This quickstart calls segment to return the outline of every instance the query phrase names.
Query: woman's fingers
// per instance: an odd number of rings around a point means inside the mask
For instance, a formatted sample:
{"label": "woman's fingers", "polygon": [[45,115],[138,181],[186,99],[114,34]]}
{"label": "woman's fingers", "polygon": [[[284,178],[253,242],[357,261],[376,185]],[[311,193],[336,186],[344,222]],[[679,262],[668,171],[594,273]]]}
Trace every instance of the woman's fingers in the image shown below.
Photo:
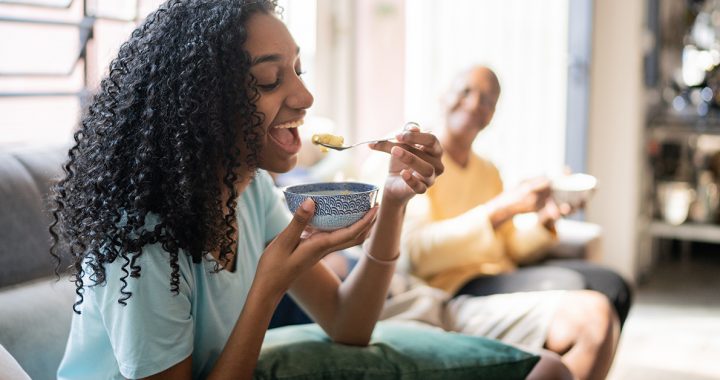
{"label": "woman's fingers", "polygon": [[440,175],[444,170],[444,166],[441,161],[443,150],[437,137],[430,133],[415,131],[407,131],[397,136],[397,140],[404,144],[400,146],[429,164],[433,167],[435,175]]}
{"label": "woman's fingers", "polygon": [[334,247],[330,251],[330,252],[342,250],[362,244],[368,237],[370,233],[372,225],[376,222],[373,220],[368,228],[359,235],[352,240],[346,242]]}
{"label": "woman's fingers", "polygon": [[314,213],[315,207],[314,201],[310,198],[306,198],[294,213],[293,218],[287,227],[282,231],[278,235],[272,244],[279,245],[287,250],[287,252],[292,252],[297,247],[301,240],[303,233],[306,229]]}
{"label": "woman's fingers", "polygon": [[416,172],[406,169],[401,172],[401,176],[407,185],[417,194],[422,194],[426,192],[429,186],[431,186],[435,179],[426,177],[422,177]]}
{"label": "woman's fingers", "polygon": [[308,239],[304,241],[298,249],[302,248],[315,253],[321,257],[331,252],[357,245],[365,240],[360,238],[366,237],[374,222],[378,208],[378,206],[374,206],[359,221],[350,226],[329,232],[317,233],[313,235]]}
{"label": "woman's fingers", "polygon": [[399,142],[409,145],[430,155],[439,156],[442,154],[442,148],[437,138],[433,134],[417,131],[406,131],[397,135],[396,138]]}
{"label": "woman's fingers", "polygon": [[415,154],[398,146],[391,149],[391,155],[392,155],[401,161],[401,162],[414,171],[425,177],[431,177],[435,175],[435,169],[433,165],[425,160],[419,157]]}
{"label": "woman's fingers", "polygon": [[[442,154],[442,149],[438,143],[427,146],[422,144],[420,147],[414,145],[410,145],[410,142],[397,143],[386,141],[382,142],[376,143],[370,145],[371,149],[388,153],[391,153],[396,147],[414,155],[432,166],[435,175],[440,175],[445,170],[441,160]],[[425,134],[431,136],[436,143],[438,141],[433,135]]]}
{"label": "woman's fingers", "polygon": [[394,146],[397,146],[401,144],[389,141],[379,141],[381,142],[376,142],[368,144],[368,147],[374,150],[389,153]]}

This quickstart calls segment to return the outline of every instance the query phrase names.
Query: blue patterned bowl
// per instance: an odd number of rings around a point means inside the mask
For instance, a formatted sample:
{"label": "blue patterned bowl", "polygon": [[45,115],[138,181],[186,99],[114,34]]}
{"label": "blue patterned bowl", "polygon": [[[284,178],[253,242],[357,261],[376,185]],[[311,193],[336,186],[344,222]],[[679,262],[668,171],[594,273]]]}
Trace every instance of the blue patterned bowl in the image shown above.
{"label": "blue patterned bowl", "polygon": [[374,205],[378,190],[377,186],[365,183],[349,182],[324,182],[289,186],[284,189],[284,193],[288,207],[293,213],[308,196],[315,202],[315,213],[310,225],[320,230],[329,231],[349,226],[363,217]]}

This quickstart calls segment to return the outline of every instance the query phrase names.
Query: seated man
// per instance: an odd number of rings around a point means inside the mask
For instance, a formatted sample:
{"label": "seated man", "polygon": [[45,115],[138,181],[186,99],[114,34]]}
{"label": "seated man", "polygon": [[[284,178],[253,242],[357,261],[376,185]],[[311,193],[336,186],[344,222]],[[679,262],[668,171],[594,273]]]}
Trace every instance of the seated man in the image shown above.
{"label": "seated man", "polygon": [[[573,210],[567,205],[555,205],[550,196],[549,180],[537,178],[526,181],[516,188],[505,191],[495,165],[472,152],[472,142],[491,120],[500,94],[500,86],[496,76],[489,68],[472,67],[458,76],[448,101],[445,122],[440,138],[444,149],[443,162],[446,172],[427,193],[408,206],[403,244],[403,255],[408,271],[431,286],[415,286],[388,301],[383,318],[413,320],[438,326],[446,330],[489,337],[528,348],[544,348],[558,354],[574,376],[581,379],[605,377],[611,365],[618,338],[618,317],[606,297],[596,291],[584,290],[526,292],[479,297],[466,290],[474,279],[514,272],[518,264],[537,261],[555,241],[554,221]],[[512,223],[513,215],[535,211],[538,223],[530,229],[516,229]],[[463,287],[465,295],[456,295]]]}
{"label": "seated man", "polygon": [[[444,221],[409,235],[405,248],[415,255],[422,255],[426,252],[442,261],[440,265],[455,267],[448,272],[434,267],[427,258],[422,262],[423,269],[418,268],[418,273],[433,284],[452,293],[481,295],[492,288],[505,292],[509,290],[541,290],[530,282],[542,278],[545,288],[573,289],[579,286],[604,293],[614,305],[622,326],[627,316],[631,303],[631,292],[626,282],[614,271],[583,260],[555,260],[544,262],[558,268],[524,268],[512,274],[475,279],[479,275],[493,275],[511,272],[516,266],[539,262],[556,242],[555,220],[573,211],[569,205],[556,205],[550,197],[550,182],[545,178],[532,178],[511,189],[505,191],[498,171],[492,163],[476,155],[472,150],[473,141],[491,122],[500,93],[500,85],[494,73],[486,67],[475,67],[459,75],[444,100],[446,119],[440,138],[445,150],[444,163],[450,168],[441,180],[441,185],[430,190],[427,196],[417,200],[414,206],[430,203],[410,218],[418,225]],[[443,225],[454,230],[457,223],[472,228],[462,236],[455,230],[453,239],[446,239],[433,244],[441,248],[451,248],[448,244],[467,244],[450,259],[437,249],[424,246],[430,239],[425,233],[440,232]],[[536,211],[538,222],[532,228],[516,228],[512,222],[514,215]],[[429,270],[439,274],[429,279],[422,270]],[[473,256],[466,262],[463,254]],[[453,266],[459,260],[464,266]]]}

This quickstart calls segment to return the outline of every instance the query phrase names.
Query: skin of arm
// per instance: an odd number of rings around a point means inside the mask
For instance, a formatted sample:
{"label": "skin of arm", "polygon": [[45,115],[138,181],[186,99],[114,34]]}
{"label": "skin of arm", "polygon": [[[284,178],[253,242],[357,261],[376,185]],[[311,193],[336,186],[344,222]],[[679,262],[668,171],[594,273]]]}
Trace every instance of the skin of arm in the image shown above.
{"label": "skin of arm", "polygon": [[411,127],[396,137],[400,144],[386,143],[372,144],[371,148],[391,154],[390,166],[376,225],[370,239],[364,247],[368,255],[386,262],[382,263],[363,257],[347,279],[341,284],[336,276],[323,266],[317,265],[309,272],[301,276],[292,287],[290,292],[336,342],[353,345],[367,345],[387,295],[387,291],[394,272],[395,260],[399,255],[400,240],[405,211],[408,203],[414,195],[423,193],[434,183],[435,177],[443,172],[444,168],[441,162],[442,149],[435,135],[421,132],[418,127]]}
{"label": "skin of arm", "polygon": [[[548,182],[542,178],[527,180],[515,188],[503,191],[499,176],[488,175],[489,186],[497,186],[498,194],[486,202],[471,208],[463,213],[451,218],[435,221],[429,219],[429,201],[416,205],[415,209],[421,209],[420,214],[409,220],[407,231],[403,239],[403,244],[411,261],[411,266],[416,275],[425,278],[459,267],[468,263],[482,261],[483,256],[487,255],[490,262],[496,261],[503,251],[513,259],[532,256],[553,241],[551,229],[547,226],[519,231],[510,224],[513,217],[520,213],[536,211],[548,200]],[[421,201],[422,197],[413,201]],[[551,221],[550,228],[555,225]]]}
{"label": "skin of arm", "polygon": [[[412,128],[397,137],[399,144],[380,145],[374,148],[392,153],[389,177],[386,182],[381,212],[376,206],[354,225],[331,232],[312,233],[308,238],[300,238],[314,212],[314,204],[308,200],[299,208],[290,224],[267,248],[262,256],[246,302],[226,344],[208,379],[251,379],[254,371],[267,327],[277,304],[288,288],[301,304],[317,321],[333,340],[344,344],[367,345],[383,304],[394,269],[394,262],[380,263],[363,258],[358,267],[346,282],[341,284],[339,279],[319,260],[329,253],[360,244],[365,241],[377,217],[378,227],[367,245],[368,253],[380,260],[391,261],[398,257],[400,234],[406,204],[416,194],[425,192],[443,170],[441,160],[442,150],[435,136]],[[148,379],[191,379],[191,357],[165,371]]]}
{"label": "skin of arm", "polygon": [[[345,281],[341,283],[337,276],[321,263],[298,278],[291,289],[292,296],[300,301],[302,305],[325,330],[334,341],[345,344],[363,346],[368,344],[376,321],[381,311],[396,262],[381,264],[363,257]],[[389,252],[399,253],[399,238],[404,212],[404,205],[395,203],[384,196],[378,215],[374,232],[363,248],[375,257],[390,260],[394,257],[387,256]]]}
{"label": "skin of arm", "polygon": [[[265,250],[258,266],[258,273],[265,272],[261,275],[256,274],[244,306],[227,342],[208,379],[251,379],[255,368],[264,336],[274,311],[281,298],[294,279],[311,266],[316,264],[327,253],[361,243],[366,237],[373,223],[377,211],[377,207],[370,210],[361,220],[349,227],[332,232],[318,234],[302,241],[300,237],[314,212],[314,205],[311,201],[299,208],[289,226],[276,237]],[[172,367],[145,379],[192,379],[192,361],[189,357]]]}

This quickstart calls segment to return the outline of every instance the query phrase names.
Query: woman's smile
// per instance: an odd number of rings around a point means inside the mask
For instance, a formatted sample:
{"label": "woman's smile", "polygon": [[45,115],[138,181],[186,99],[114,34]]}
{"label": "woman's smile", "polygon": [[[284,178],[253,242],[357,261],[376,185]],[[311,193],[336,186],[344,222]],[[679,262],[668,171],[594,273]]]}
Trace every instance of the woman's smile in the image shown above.
{"label": "woman's smile", "polygon": [[298,127],[304,123],[304,119],[299,119],[275,125],[270,127],[268,133],[271,142],[275,144],[281,150],[291,155],[297,154],[301,148],[302,145],[299,136]]}

